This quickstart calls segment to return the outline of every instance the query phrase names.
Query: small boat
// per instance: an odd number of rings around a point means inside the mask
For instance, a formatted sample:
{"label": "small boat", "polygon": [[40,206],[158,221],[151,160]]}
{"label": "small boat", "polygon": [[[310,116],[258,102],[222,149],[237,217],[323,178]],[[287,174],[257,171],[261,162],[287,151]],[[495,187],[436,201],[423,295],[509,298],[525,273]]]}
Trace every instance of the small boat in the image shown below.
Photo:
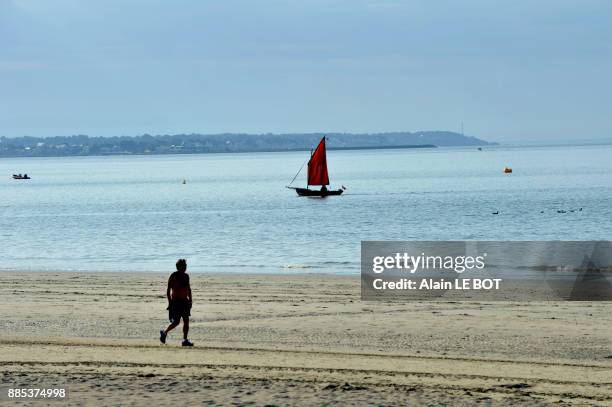
{"label": "small boat", "polygon": [[504,169],[504,173],[509,174],[513,172],[512,168],[509,167],[505,167]]}
{"label": "small boat", "polygon": [[[326,187],[330,184],[327,166],[326,153],[325,137],[323,137],[316,148],[312,153],[308,163],[307,184],[307,188],[290,187],[291,183],[295,180],[303,167],[300,169],[287,188],[295,190],[298,196],[315,197],[324,197],[341,195],[346,188],[343,185],[341,189],[334,190],[330,190]],[[308,188],[311,186],[322,186],[319,190]]]}
{"label": "small boat", "polygon": [[299,196],[314,197],[322,197],[340,195],[343,193],[345,188],[343,188],[336,190],[314,190],[307,188],[302,188],[296,187],[298,188],[294,188]]}
{"label": "small boat", "polygon": [[27,175],[28,174],[13,174],[12,177],[13,179],[20,180],[28,180],[32,178]]}

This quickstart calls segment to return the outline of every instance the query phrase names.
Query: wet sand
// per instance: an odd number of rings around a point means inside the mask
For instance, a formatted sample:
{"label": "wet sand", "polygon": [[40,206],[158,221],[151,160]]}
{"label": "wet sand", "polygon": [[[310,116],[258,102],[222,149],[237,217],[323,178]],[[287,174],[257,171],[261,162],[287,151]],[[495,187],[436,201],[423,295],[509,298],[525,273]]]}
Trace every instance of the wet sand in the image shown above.
{"label": "wet sand", "polygon": [[191,275],[194,298],[190,338],[197,344],[193,349],[180,348],[181,330],[172,331],[167,345],[158,344],[158,330],[167,323],[165,292],[166,275],[147,273],[29,273],[1,272],[0,277],[0,315],[3,321],[0,336],[1,387],[67,387],[69,399],[49,405],[154,405],[182,403],[188,405],[315,405],[340,403],[358,405],[612,405],[612,304],[603,302],[550,302],[528,303],[457,301],[390,303],[360,301],[359,277],[296,274],[288,275]]}

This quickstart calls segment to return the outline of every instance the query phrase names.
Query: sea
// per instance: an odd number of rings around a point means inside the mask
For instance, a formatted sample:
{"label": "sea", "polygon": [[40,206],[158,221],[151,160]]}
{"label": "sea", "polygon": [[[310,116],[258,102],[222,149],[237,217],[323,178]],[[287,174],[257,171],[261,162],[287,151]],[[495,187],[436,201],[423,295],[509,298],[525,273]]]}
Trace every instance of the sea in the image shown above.
{"label": "sea", "polygon": [[[323,199],[299,197],[287,186],[308,157],[308,152],[38,158],[0,158],[0,270],[57,271],[111,271],[170,272],[178,258],[187,258],[190,272],[290,273],[359,274],[361,240],[612,240],[612,145],[588,146],[494,146],[457,148],[327,151],[331,188],[347,187],[343,195]],[[32,180],[12,180],[12,173],[28,173]],[[303,170],[292,185],[304,186],[306,182]],[[506,166],[513,168],[513,174],[503,173]]]}

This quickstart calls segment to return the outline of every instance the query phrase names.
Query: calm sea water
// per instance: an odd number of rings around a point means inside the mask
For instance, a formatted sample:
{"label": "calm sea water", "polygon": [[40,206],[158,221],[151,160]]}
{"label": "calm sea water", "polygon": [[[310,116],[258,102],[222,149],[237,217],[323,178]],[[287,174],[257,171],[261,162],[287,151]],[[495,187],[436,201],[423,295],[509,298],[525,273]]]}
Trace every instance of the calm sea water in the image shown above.
{"label": "calm sea water", "polygon": [[[360,240],[579,240],[612,239],[612,146],[587,146],[579,147],[545,147],[465,149],[330,151],[328,157],[332,187],[347,186],[346,195],[324,199],[298,198],[293,191],[284,188],[307,157],[306,152],[240,154],[0,159],[0,269],[35,270],[114,270],[171,271],[178,256],[188,258],[191,271],[222,272],[314,272],[359,273]],[[25,171],[34,178],[29,181],[13,181],[9,175]],[[513,167],[514,173],[506,176],[502,171],[505,165]],[[303,173],[295,184],[305,184]]]}

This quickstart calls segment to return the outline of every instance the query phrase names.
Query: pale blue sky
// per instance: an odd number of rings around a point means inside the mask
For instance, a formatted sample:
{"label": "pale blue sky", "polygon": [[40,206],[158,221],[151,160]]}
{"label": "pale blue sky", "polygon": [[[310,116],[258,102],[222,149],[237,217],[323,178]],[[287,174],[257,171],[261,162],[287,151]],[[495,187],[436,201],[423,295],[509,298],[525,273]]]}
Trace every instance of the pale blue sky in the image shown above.
{"label": "pale blue sky", "polygon": [[419,1],[369,0],[249,1],[0,0],[0,136],[38,136],[84,134],[105,136],[194,132],[298,132],[325,131],[370,132],[408,130],[459,130],[462,119],[467,133],[491,141],[514,142],[525,140],[545,141],[612,140],[612,1],[565,0],[513,1]]}

